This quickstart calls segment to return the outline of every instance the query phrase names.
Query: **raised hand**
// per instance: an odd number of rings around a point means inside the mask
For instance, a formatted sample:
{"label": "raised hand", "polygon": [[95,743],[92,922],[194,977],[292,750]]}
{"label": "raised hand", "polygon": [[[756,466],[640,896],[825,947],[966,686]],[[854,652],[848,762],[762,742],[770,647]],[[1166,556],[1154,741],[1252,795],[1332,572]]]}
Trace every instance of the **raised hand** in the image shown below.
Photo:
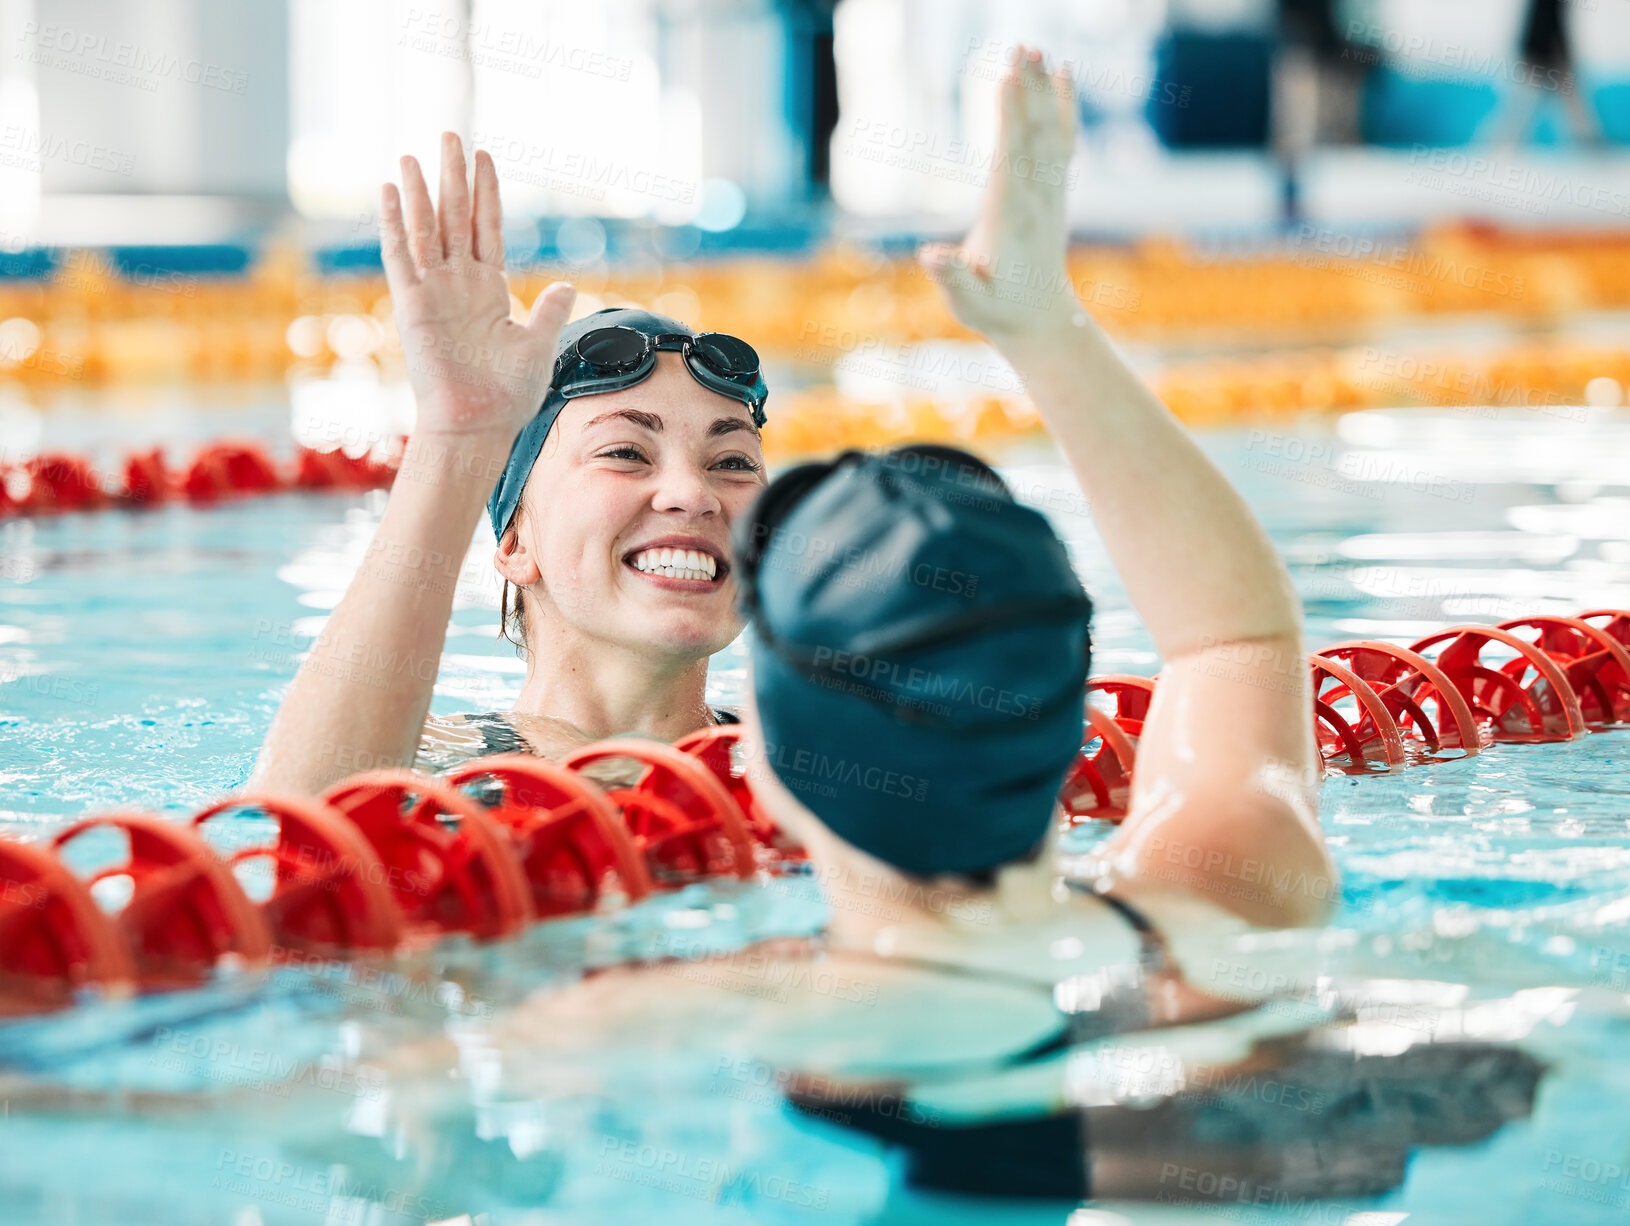
{"label": "raised hand", "polygon": [[1065,66],[1050,75],[1044,71],[1041,51],[1017,46],[1000,86],[1001,113],[998,149],[975,225],[960,245],[928,244],[919,251],[919,260],[941,287],[953,313],[960,322],[998,342],[1080,310],[1066,267],[1066,185],[1075,132],[1074,86]]}
{"label": "raised hand", "polygon": [[506,447],[542,402],[550,379],[556,341],[575,300],[575,288],[556,281],[537,298],[526,326],[511,320],[510,292],[505,276],[499,187],[494,163],[484,151],[476,154],[473,197],[466,179],[465,159],[460,139],[451,131],[442,135],[439,211],[434,207],[423,175],[414,157],[401,158],[402,190],[387,182],[382,189],[381,234],[383,259],[409,378],[419,408],[416,433],[492,437]]}

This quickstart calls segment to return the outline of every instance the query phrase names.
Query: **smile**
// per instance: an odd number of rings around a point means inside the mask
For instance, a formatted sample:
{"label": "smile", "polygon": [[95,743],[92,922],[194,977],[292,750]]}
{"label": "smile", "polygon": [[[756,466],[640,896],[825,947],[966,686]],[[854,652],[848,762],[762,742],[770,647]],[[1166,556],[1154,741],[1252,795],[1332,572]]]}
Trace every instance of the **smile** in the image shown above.
{"label": "smile", "polygon": [[722,577],[722,570],[727,570],[713,554],[698,549],[651,547],[636,552],[624,560],[636,571],[654,577],[711,584]]}

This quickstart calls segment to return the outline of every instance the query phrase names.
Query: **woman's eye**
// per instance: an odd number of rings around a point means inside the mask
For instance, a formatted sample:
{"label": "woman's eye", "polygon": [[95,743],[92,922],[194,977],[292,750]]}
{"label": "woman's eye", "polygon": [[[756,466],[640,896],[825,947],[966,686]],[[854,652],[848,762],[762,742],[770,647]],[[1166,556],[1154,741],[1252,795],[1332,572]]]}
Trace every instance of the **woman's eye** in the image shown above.
{"label": "woman's eye", "polygon": [[761,466],[750,458],[742,455],[724,457],[717,466],[729,466],[732,470],[756,473],[761,472]]}
{"label": "woman's eye", "polygon": [[613,458],[640,461],[645,459],[644,455],[637,448],[630,446],[620,446],[601,453],[602,458]]}

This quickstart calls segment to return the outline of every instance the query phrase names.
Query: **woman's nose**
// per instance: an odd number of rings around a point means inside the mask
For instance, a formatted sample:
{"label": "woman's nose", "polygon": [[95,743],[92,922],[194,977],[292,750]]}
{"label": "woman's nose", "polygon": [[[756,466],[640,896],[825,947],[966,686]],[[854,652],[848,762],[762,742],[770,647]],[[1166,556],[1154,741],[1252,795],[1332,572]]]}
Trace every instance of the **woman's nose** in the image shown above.
{"label": "woman's nose", "polygon": [[666,512],[679,512],[695,515],[718,513],[723,507],[704,470],[689,464],[668,464],[662,466],[657,473],[657,487],[653,502],[655,509]]}

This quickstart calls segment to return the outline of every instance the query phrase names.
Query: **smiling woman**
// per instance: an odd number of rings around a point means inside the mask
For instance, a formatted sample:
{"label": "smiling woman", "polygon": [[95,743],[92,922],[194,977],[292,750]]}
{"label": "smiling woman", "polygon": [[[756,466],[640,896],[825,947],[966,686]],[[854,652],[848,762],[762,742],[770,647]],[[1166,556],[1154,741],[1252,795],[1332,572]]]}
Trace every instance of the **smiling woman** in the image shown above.
{"label": "smiling woman", "polygon": [[[576,291],[558,282],[540,294],[525,325],[511,320],[496,173],[490,158],[478,153],[472,193],[458,137],[444,135],[438,211],[415,160],[402,158],[403,191],[386,184],[381,207],[383,256],[419,416],[387,508],[365,560],[298,672],[267,736],[255,773],[255,785],[315,793],[357,767],[409,765],[420,751],[479,753],[501,747],[558,755],[607,736],[633,731],[667,740],[734,715],[709,710],[704,701],[708,659],[740,632],[728,551],[731,524],[765,484],[759,434],[767,391],[751,345],[636,309],[607,309],[567,324]],[[459,571],[484,502],[497,540],[494,565],[506,582],[504,624],[526,656],[527,678],[510,713],[427,719]],[[386,670],[358,663],[383,657],[426,665]]]}

